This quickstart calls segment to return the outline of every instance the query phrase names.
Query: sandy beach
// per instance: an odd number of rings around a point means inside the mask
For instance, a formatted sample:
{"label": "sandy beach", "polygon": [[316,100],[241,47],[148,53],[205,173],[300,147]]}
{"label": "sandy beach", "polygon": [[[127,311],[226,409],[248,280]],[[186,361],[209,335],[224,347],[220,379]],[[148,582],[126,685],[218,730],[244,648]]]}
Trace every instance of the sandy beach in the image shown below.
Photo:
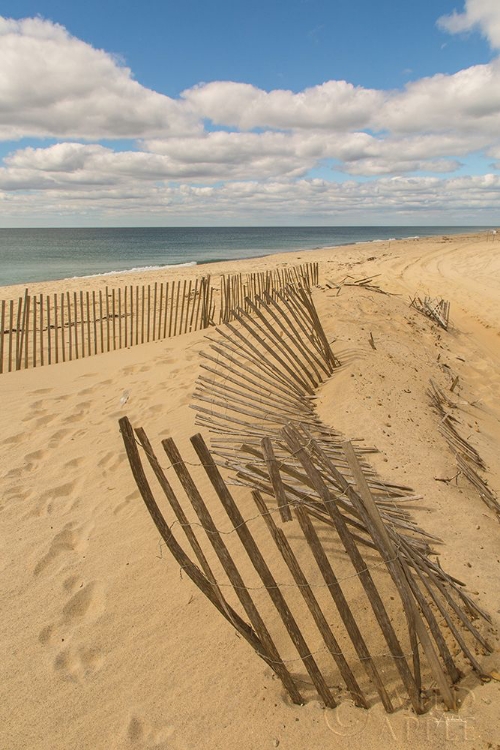
{"label": "sandy beach", "polygon": [[[339,709],[325,709],[316,697],[299,706],[291,705],[271,671],[234,632],[176,565],[162,545],[132,478],[117,423],[125,415],[155,442],[172,435],[180,447],[197,431],[191,397],[200,371],[200,352],[207,349],[206,332],[201,331],[84,359],[1,375],[0,475],[1,583],[0,749],[11,750],[215,750],[220,748],[310,750],[325,748],[384,750],[409,747],[434,748],[500,749],[500,682],[482,682],[468,666],[461,684],[462,709],[448,713],[440,702],[419,718],[404,704],[388,716],[378,700],[366,712],[344,699]],[[484,459],[488,486],[500,498],[500,240],[487,233],[470,234],[372,243],[185,268],[28,285],[32,293],[84,290],[213,274],[247,272],[318,260],[321,285],[312,292],[322,325],[342,366],[319,390],[315,408],[322,421],[350,438],[361,437],[380,451],[369,458],[382,479],[403,481],[425,498],[411,510],[424,529],[444,539],[439,549],[442,566],[463,581],[492,619],[495,630],[500,623],[500,523],[464,476],[445,483],[458,472],[427,395],[430,378],[446,391],[458,376],[454,394],[461,431]],[[449,331],[445,331],[408,305],[416,294],[442,298],[451,302]],[[327,288],[327,281],[339,283],[346,277],[371,277],[390,296],[355,287]],[[493,654],[476,654],[486,672],[500,669],[500,639],[491,631]],[[23,294],[25,286],[0,288],[0,301]],[[244,504],[244,490],[234,490]]]}

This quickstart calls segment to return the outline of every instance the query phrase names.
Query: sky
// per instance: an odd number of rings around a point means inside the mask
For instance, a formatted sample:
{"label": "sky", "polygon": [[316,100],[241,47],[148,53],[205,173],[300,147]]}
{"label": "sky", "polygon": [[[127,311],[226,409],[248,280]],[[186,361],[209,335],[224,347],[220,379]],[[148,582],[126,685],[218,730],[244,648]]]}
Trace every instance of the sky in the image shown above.
{"label": "sky", "polygon": [[500,0],[420,0],[416,4],[392,0],[211,0],[158,1],[94,0],[78,3],[60,0],[2,0],[0,7],[0,227],[79,226],[424,225],[500,225]]}

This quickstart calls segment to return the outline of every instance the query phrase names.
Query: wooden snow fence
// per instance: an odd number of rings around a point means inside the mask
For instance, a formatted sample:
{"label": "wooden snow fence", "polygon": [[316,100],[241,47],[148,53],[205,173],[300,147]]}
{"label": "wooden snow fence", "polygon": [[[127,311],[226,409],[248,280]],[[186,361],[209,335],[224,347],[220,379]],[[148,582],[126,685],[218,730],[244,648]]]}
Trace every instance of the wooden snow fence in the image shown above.
{"label": "wooden snow fence", "polygon": [[418,311],[438,324],[443,330],[448,330],[450,305],[449,301],[439,298],[436,299],[426,296],[423,299],[417,296],[411,300],[410,306],[415,308]]}
{"label": "wooden snow fence", "polygon": [[[299,704],[316,694],[327,707],[334,707],[347,695],[365,709],[380,699],[388,713],[408,701],[418,714],[427,710],[433,682],[448,709],[458,707],[453,685],[460,679],[464,658],[481,675],[478,650],[493,651],[476,620],[490,618],[465,592],[462,584],[431,558],[430,542],[438,541],[416,526],[403,502],[418,499],[408,487],[381,482],[364,459],[369,450],[347,441],[320,422],[313,409],[315,389],[340,365],[328,343],[308,290],[289,288],[275,298],[260,298],[259,314],[252,318],[240,309],[233,323],[221,326],[202,362],[206,373],[197,384],[198,420],[213,433],[211,450],[200,433],[190,439],[195,455],[183,456],[172,437],[162,441],[163,458],[159,458],[142,427],[134,429],[125,416],[119,424],[133,476],[160,535],[177,563],[221,614],[275,673],[292,701]],[[163,510],[153,480],[167,500],[167,509]],[[187,542],[180,540],[181,528]]]}
{"label": "wooden snow fence", "polygon": [[0,373],[66,362],[158,340],[205,328],[213,323],[213,287],[209,276],[188,281],[184,279],[171,282],[109,288],[48,294],[30,295],[28,290],[16,300],[3,300],[0,304]]}
{"label": "wooden snow fence", "polygon": [[460,433],[456,425],[460,422],[453,414],[458,405],[450,400],[434,381],[430,379],[430,387],[427,392],[431,402],[440,417],[439,431],[445,438],[451,451],[454,454],[459,474],[461,474],[475,487],[483,501],[496,515],[500,522],[500,502],[485,480],[479,474],[477,469],[486,471],[486,466],[478,451]]}
{"label": "wooden snow fence", "polygon": [[31,295],[28,289],[17,299],[0,301],[0,374],[13,371],[69,361],[176,336],[209,327],[233,319],[233,310],[243,304],[248,311],[260,294],[275,295],[288,284],[310,287],[318,283],[318,262],[273,269],[262,273],[240,274],[215,278],[207,276],[141,285],[130,285],[94,290],[65,291],[60,293]]}

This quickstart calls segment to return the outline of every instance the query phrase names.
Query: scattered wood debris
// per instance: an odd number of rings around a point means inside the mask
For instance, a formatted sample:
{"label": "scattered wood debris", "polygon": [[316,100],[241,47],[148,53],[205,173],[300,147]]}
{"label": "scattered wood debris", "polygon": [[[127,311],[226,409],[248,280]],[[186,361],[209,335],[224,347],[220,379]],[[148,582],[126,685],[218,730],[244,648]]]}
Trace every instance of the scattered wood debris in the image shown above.
{"label": "scattered wood debris", "polygon": [[427,296],[423,298],[417,296],[411,300],[410,306],[415,308],[415,309],[434,321],[445,330],[448,330],[449,322],[449,317],[450,303],[443,299],[432,298]]}
{"label": "scattered wood debris", "polygon": [[329,289],[337,289],[337,297],[340,293],[342,287],[346,286],[350,287],[363,288],[367,290],[387,295],[394,296],[393,293],[388,292],[377,285],[372,283],[373,279],[377,278],[380,274],[374,276],[357,279],[349,275],[345,277],[342,281],[338,283],[329,279],[326,283],[326,287]]}

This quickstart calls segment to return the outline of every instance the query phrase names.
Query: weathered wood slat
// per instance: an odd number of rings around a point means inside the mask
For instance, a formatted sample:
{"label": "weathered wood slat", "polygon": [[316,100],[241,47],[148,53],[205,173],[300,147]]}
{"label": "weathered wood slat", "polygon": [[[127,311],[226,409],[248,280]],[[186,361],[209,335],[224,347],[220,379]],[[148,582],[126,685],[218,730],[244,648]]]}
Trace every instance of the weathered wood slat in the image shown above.
{"label": "weathered wood slat", "polygon": [[[182,549],[176,540],[171,530],[166,523],[156,502],[144,472],[135,441],[133,431],[129,420],[125,417],[120,420],[120,427],[131,469],[145,504],[162,538],[179,565],[218,610],[238,631],[250,644],[261,658],[269,665],[282,681],[293,702],[301,704],[303,700],[288,671],[280,659],[277,651],[269,636],[268,644],[264,642],[248,624],[243,621],[236,611],[231,608],[229,604],[222,605],[218,595],[212,585],[192,562]],[[269,650],[269,641],[272,645]]]}
{"label": "weathered wood slat", "polygon": [[210,453],[201,435],[197,434],[190,439],[203,466],[252,563],[268,592],[297,650],[308,673],[320,696],[328,707],[336,707],[336,702],[302,634],[290,609],[267,564],[247,527],[241,514],[226,486]]}
{"label": "weathered wood slat", "polygon": [[284,664],[264,622],[247,589],[235,563],[220,534],[215,525],[206,505],[182,459],[173,440],[169,438],[161,442],[165,451],[211,543],[251,623],[265,649],[264,655],[277,673],[291,697],[295,703],[303,703],[302,698]]}

